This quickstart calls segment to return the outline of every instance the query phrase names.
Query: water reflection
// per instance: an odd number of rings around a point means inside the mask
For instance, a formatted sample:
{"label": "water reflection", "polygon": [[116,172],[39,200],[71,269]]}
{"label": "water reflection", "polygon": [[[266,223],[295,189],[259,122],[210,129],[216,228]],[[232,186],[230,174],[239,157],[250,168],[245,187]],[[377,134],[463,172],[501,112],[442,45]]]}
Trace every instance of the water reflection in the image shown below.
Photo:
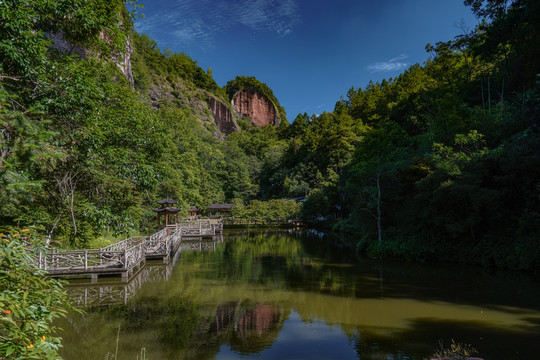
{"label": "water reflection", "polygon": [[223,242],[223,235],[219,234],[210,241],[185,240],[180,244],[178,249],[168,263],[164,263],[160,261],[149,261],[136,273],[126,283],[116,276],[109,279],[102,277],[100,281],[78,280],[71,280],[65,287],[75,306],[80,307],[86,307],[112,305],[126,305],[141,287],[145,282],[154,283],[168,280],[182,253],[189,251],[214,251],[217,243]]}
{"label": "water reflection", "polygon": [[300,358],[421,359],[431,354],[440,340],[448,342],[452,339],[474,345],[485,359],[511,359],[534,358],[540,331],[540,287],[536,280],[523,275],[503,273],[454,266],[444,267],[391,264],[382,265],[374,261],[352,259],[341,249],[337,249],[319,236],[306,236],[300,233],[250,231],[229,233],[225,242],[206,247],[207,251],[183,252],[174,267],[160,267],[163,278],[147,278],[131,296],[118,305],[105,301],[108,306],[90,308],[85,316],[74,315],[60,326],[65,329],[64,359],[103,359],[118,352],[118,359],[135,359],[144,347],[149,359],[265,358]]}

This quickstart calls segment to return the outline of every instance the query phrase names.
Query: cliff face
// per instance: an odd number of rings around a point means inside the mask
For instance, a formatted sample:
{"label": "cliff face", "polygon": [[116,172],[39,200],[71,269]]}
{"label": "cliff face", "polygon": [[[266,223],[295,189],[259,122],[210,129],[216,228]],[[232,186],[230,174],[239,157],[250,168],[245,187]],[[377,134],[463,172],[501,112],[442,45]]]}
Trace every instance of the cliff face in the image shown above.
{"label": "cliff face", "polygon": [[[72,44],[64,38],[64,34],[60,32],[61,33],[47,33],[46,37],[52,40],[52,46],[57,50],[67,55],[76,54],[84,59],[88,56],[92,56],[96,54],[94,51],[82,46]],[[125,52],[112,54],[110,61],[114,62],[117,65],[133,87],[134,83],[131,66],[131,59],[133,48],[130,38],[126,38]],[[109,42],[103,30],[99,35],[100,39]]]}
{"label": "cliff face", "polygon": [[130,38],[128,37],[126,41],[125,52],[119,56],[114,59],[113,60],[118,67],[119,67],[126,77],[131,85],[132,89],[134,86],[134,80],[132,72],[131,59],[133,51],[133,46]]}
{"label": "cliff face", "polygon": [[148,91],[149,103],[157,109],[162,108],[188,108],[198,120],[203,128],[214,134],[218,138],[224,139],[226,135],[239,130],[235,115],[227,104],[225,100],[205,90],[194,88],[182,79],[178,79],[176,83],[172,84],[164,78],[151,85]]}
{"label": "cliff face", "polygon": [[232,112],[226,104],[212,96],[210,96],[208,100],[208,104],[212,113],[217,128],[220,133],[227,135],[233,132],[238,131],[238,127],[234,121]]}
{"label": "cliff face", "polygon": [[279,119],[275,105],[267,97],[256,90],[242,89],[235,94],[232,100],[233,107],[238,114],[251,118],[252,124],[257,126],[272,125],[279,125]]}

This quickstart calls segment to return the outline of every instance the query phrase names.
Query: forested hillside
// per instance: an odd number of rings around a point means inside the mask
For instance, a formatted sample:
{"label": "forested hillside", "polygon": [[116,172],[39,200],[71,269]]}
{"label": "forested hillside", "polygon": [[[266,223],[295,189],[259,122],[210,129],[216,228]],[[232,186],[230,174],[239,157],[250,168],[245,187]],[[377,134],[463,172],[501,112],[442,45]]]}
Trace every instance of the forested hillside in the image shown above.
{"label": "forested hillside", "polygon": [[[225,92],[185,54],[162,54],[151,39],[134,33],[131,16],[122,0],[84,2],[83,1],[5,1],[0,4],[0,73],[0,122],[1,136],[0,180],[1,226],[30,226],[46,236],[55,245],[65,247],[93,246],[92,241],[104,233],[120,237],[138,231],[148,232],[154,227],[152,207],[157,200],[167,195],[180,201],[180,206],[196,205],[203,210],[209,203],[252,198],[258,193],[250,172],[249,157],[234,143],[225,142],[214,136],[215,126],[201,117],[197,106],[203,104],[206,96],[226,97]],[[126,60],[128,47],[134,47],[132,62],[135,89],[118,65]],[[174,95],[151,99],[152,93],[164,88]]]}
{"label": "forested hillside", "polygon": [[525,269],[538,269],[540,264],[540,171],[540,102],[540,65],[537,60],[540,47],[540,4],[536,1],[511,1],[466,1],[482,23],[469,34],[425,47],[431,58],[423,65],[415,65],[396,78],[368,84],[364,89],[352,87],[336,105],[334,112],[317,117],[298,116],[289,129],[289,145],[274,176],[280,176],[282,187],[273,189],[274,193],[292,194],[309,193],[303,212],[309,218],[337,216],[334,229],[355,234],[354,248],[374,255],[387,255],[420,260],[449,260]]}
{"label": "forested hillside", "polygon": [[[222,88],[187,54],[161,50],[152,39],[133,30],[132,15],[124,6],[138,2],[117,0],[87,2],[31,0],[0,2],[0,201],[2,205],[0,225],[32,227],[60,247],[88,247],[102,234],[121,236],[138,231],[148,232],[153,226],[151,207],[165,195],[179,200],[181,208],[192,204],[202,209],[212,203],[306,197],[301,213],[305,222],[320,223],[340,234],[355,234],[346,241],[356,252],[426,261],[449,260],[531,270],[540,268],[540,62],[540,6],[537,1],[466,1],[481,22],[471,33],[425,46],[430,58],[423,64],[413,65],[398,77],[360,87],[355,83],[337,102],[333,112],[319,115],[298,114],[289,125],[284,111],[269,87],[251,77],[237,77]],[[229,100],[241,88],[256,89],[269,99],[280,116],[279,126],[257,127],[235,115]],[[215,103],[231,113],[232,130],[226,137],[215,121]],[[126,75],[129,62],[133,78]]]}

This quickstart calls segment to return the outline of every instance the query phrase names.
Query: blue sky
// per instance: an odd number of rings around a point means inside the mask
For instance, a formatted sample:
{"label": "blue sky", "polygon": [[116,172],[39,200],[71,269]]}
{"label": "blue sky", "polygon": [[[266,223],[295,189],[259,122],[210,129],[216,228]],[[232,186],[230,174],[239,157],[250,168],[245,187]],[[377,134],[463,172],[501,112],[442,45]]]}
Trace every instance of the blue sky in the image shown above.
{"label": "blue sky", "polygon": [[333,110],[335,103],[352,87],[365,87],[370,80],[376,81],[396,76],[412,64],[425,62],[429,56],[425,51],[425,44],[449,40],[463,32],[462,27],[473,29],[477,22],[462,0],[217,0],[145,0],[142,12],[146,17],[136,20],[136,31],[149,35],[163,49],[168,47],[175,52],[185,52],[204,69],[211,68],[216,81],[221,87],[237,75],[254,76],[269,86],[285,109],[290,122],[300,113],[316,114]]}

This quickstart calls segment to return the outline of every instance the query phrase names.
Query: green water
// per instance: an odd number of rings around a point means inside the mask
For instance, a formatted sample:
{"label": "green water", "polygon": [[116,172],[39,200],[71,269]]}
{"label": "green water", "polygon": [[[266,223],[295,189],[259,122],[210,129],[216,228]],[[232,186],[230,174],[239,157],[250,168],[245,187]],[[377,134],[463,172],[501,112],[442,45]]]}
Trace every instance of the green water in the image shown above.
{"label": "green water", "polygon": [[537,279],[528,275],[454,266],[383,264],[371,259],[360,260],[350,257],[347,252],[318,237],[294,232],[274,232],[255,231],[226,233],[222,242],[197,244],[183,250],[172,265],[150,264],[126,287],[114,283],[115,279],[100,281],[99,286],[78,285],[71,290],[78,302],[103,305],[88,307],[85,315],[73,315],[57,325],[63,328],[64,347],[62,354],[65,360],[128,359],[360,359],[422,359],[432,354],[442,340],[445,345],[453,341],[474,345],[483,359],[537,359],[540,348],[540,285]]}

